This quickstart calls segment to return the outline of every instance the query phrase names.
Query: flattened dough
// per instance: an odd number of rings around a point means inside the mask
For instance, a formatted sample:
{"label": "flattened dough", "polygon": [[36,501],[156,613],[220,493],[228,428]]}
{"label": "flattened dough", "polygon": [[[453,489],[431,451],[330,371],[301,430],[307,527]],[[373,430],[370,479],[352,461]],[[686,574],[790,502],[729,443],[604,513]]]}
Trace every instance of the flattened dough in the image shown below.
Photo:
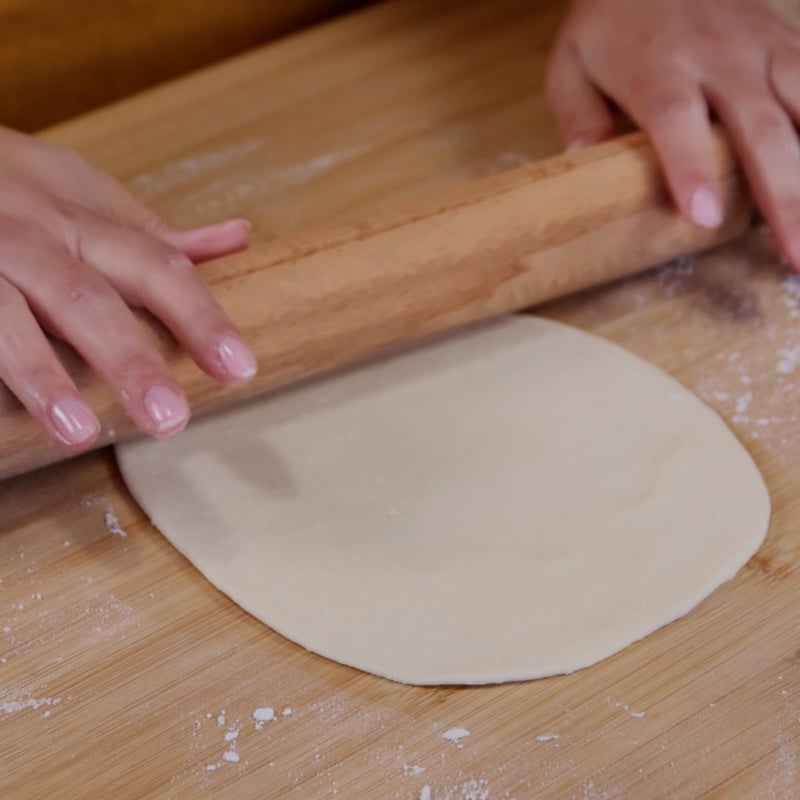
{"label": "flattened dough", "polygon": [[562,325],[530,317],[513,317],[314,382],[197,423],[178,437],[163,442],[138,441],[117,448],[127,485],[163,534],[218,588],[267,625],[312,651],[372,673],[413,684],[482,684],[568,673],[601,660],[682,615],[737,572],[763,542],[770,511],[768,493],[752,459],[714,412],[668,375],[612,344]]}

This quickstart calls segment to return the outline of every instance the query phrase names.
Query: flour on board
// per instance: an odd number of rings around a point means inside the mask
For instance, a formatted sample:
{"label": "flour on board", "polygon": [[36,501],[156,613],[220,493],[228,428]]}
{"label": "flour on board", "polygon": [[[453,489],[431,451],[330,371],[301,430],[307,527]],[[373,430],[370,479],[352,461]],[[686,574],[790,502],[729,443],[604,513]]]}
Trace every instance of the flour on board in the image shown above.
{"label": "flour on board", "polygon": [[266,723],[273,721],[276,719],[275,713],[273,707],[260,707],[255,709],[252,713],[252,717],[254,721],[254,726],[256,730],[261,730]]}
{"label": "flour on board", "polygon": [[776,367],[776,371],[782,374],[790,374],[794,372],[800,364],[800,345],[793,347],[781,348],[777,351],[780,359]]}
{"label": "flour on board", "polygon": [[61,698],[42,697],[44,698],[30,698],[23,700],[0,701],[0,713],[5,714],[13,714],[27,709],[36,710],[44,706],[52,706],[57,705],[61,702]]}
{"label": "flour on board", "polygon": [[463,739],[471,735],[470,731],[462,727],[454,727],[442,733],[442,738],[454,743],[458,743]]}
{"label": "flour on board", "polygon": [[622,701],[608,698],[608,702],[615,707],[628,713],[631,717],[639,719],[644,718],[647,712],[639,710],[634,710],[626,703]]}
{"label": "flour on board", "polygon": [[110,534],[124,538],[127,536],[126,531],[121,527],[118,519],[110,508],[105,511],[104,517],[105,525]]}

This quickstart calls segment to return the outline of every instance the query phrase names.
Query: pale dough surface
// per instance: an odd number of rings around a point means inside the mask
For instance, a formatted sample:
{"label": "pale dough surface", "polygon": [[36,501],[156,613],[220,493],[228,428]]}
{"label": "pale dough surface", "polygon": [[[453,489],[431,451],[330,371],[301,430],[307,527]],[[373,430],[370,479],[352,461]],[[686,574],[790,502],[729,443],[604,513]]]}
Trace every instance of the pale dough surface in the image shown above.
{"label": "pale dough surface", "polygon": [[513,317],[301,386],[236,410],[196,422],[183,434],[164,442],[138,441],[117,448],[126,484],[160,530],[217,587],[264,623],[314,652],[376,674],[415,684],[489,683],[540,677],[589,666],[684,614],[735,573],[759,547],[767,528],[771,504],[762,479],[749,455],[714,412],[669,376],[616,346],[563,325],[529,317]]}

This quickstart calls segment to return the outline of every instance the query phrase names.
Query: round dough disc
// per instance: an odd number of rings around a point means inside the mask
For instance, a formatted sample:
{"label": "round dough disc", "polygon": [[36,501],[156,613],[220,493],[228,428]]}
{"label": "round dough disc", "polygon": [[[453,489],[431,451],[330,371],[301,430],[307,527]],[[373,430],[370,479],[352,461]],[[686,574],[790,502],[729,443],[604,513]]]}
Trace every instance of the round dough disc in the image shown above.
{"label": "round dough disc", "polygon": [[591,665],[684,614],[735,573],[759,547],[768,526],[770,499],[754,462],[716,414],[669,376],[611,343],[563,325],[530,317],[513,317],[296,387],[262,401],[195,422],[185,433],[166,441],[134,441],[116,450],[125,481],[157,527],[215,586],[272,628],[310,650],[359,669],[412,684],[478,684],[527,679],[568,672]]}

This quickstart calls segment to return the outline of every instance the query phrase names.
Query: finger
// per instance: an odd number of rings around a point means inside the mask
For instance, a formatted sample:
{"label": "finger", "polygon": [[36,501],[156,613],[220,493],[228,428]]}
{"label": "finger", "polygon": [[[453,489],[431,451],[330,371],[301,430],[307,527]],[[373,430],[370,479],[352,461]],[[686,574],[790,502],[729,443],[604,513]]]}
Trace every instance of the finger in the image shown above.
{"label": "finger", "polygon": [[625,95],[625,109],[649,138],[657,154],[673,198],[680,211],[689,220],[700,227],[715,228],[723,221],[723,207],[719,182],[714,169],[713,139],[707,104],[699,86],[687,78],[679,76],[645,76],[636,81]]}
{"label": "finger", "polygon": [[772,90],[796,125],[800,124],[800,49],[786,47],[775,54],[769,64],[769,77]]}
{"label": "finger", "polygon": [[154,211],[141,203],[123,186],[109,176],[103,176],[107,183],[106,187],[112,219],[118,221],[122,227],[131,227],[156,236],[184,253],[196,263],[216,258],[246,249],[248,245],[248,236],[251,226],[248,220],[241,218],[234,218],[222,222],[186,230],[178,230],[170,226]]}
{"label": "finger", "polygon": [[0,277],[0,379],[41,425],[52,439],[74,451],[83,450],[95,440],[100,430],[98,420],[81,398],[74,384],[57,358],[24,298],[17,289]]}
{"label": "finger", "polygon": [[757,203],[790,263],[800,270],[800,143],[792,121],[776,99],[759,86],[738,85],[728,87],[712,98],[716,111],[727,129],[747,176]]}
{"label": "finger", "polygon": [[162,357],[146,338],[139,324],[120,296],[100,273],[83,263],[41,244],[28,241],[24,247],[11,248],[7,241],[0,268],[7,280],[21,292],[36,317],[44,327],[73,346],[84,359],[115,391],[122,405],[138,427],[154,436],[163,437],[181,430],[188,423],[189,411],[185,396],[172,378]]}
{"label": "finger", "polygon": [[185,255],[153,236],[107,224],[92,222],[85,227],[81,253],[87,262],[105,274],[130,302],[144,306],[164,323],[201,368],[212,377],[225,383],[237,383],[250,379],[256,373],[256,362],[234,325],[215,300],[196,272],[192,263]]}
{"label": "finger", "polygon": [[183,231],[168,230],[161,234],[160,238],[185,254],[194,262],[202,262],[244,250],[248,247],[248,236],[251,226],[248,220],[238,218],[211,225]]}
{"label": "finger", "polygon": [[615,133],[615,120],[608,103],[589,79],[580,62],[577,53],[567,46],[561,46],[555,50],[548,67],[545,83],[545,92],[559,129],[561,138],[567,150],[589,146],[609,138]]}

